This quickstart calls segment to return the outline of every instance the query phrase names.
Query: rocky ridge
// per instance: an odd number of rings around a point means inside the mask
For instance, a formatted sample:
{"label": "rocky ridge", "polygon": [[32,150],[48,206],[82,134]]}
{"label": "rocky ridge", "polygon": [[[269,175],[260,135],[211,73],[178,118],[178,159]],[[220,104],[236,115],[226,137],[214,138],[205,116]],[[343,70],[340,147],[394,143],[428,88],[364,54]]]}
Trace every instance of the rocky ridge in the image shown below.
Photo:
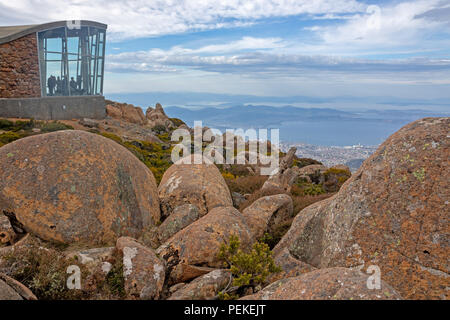
{"label": "rocky ridge", "polygon": [[[450,197],[448,182],[449,149],[448,136],[449,118],[427,118],[409,124],[393,135],[351,177],[346,166],[329,168],[297,158],[294,150],[282,155],[280,170],[266,180],[258,178],[253,167],[219,166],[212,164],[167,164],[159,180],[155,179],[154,155],[170,149],[169,132],[184,124],[168,119],[159,103],[144,116],[141,108],[110,102],[107,120],[87,120],[63,122],[80,130],[65,130],[19,139],[0,148],[0,211],[0,273],[0,298],[5,299],[32,299],[46,296],[45,290],[20,276],[30,260],[54,261],[51,270],[33,269],[29,276],[44,279],[50,275],[66,274],[64,269],[75,261],[85,275],[80,291],[64,293],[60,298],[76,298],[78,293],[95,298],[156,299],[217,299],[230,294],[252,299],[448,299],[448,216],[446,208]],[[232,235],[239,238],[240,257],[255,258],[267,242],[273,247],[273,259],[282,270],[243,286],[235,284],[237,265],[229,261],[227,269],[219,253],[231,243]],[[380,270],[380,289],[370,289],[370,270]],[[299,209],[298,198],[311,200],[312,205]],[[328,199],[317,202],[321,195],[327,195]],[[66,284],[64,277],[54,285]]]}

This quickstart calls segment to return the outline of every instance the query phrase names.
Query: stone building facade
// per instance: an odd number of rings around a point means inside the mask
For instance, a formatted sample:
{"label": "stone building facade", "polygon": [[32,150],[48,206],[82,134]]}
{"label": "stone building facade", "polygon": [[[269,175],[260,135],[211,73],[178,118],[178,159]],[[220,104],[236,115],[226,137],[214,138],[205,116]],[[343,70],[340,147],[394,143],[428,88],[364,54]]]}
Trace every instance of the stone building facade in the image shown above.
{"label": "stone building facade", "polygon": [[106,105],[103,93],[103,87],[107,25],[95,21],[79,20],[69,20],[33,25],[0,26],[0,118],[32,118],[42,120],[56,120],[82,118],[103,119],[106,115]]}
{"label": "stone building facade", "polygon": [[34,33],[22,37],[7,43],[0,44],[0,98],[32,98],[41,96],[38,52],[36,34]]}

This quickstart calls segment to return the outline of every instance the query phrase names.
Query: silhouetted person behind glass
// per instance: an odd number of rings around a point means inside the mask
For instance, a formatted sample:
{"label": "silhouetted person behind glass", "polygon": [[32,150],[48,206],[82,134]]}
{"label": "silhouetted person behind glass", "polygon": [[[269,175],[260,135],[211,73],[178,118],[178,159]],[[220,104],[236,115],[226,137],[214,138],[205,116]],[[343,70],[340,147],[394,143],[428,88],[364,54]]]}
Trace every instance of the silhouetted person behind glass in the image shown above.
{"label": "silhouetted person behind glass", "polygon": [[56,93],[58,94],[62,94],[62,81],[58,75],[56,82]]}
{"label": "silhouetted person behind glass", "polygon": [[71,77],[70,83],[70,87],[71,93],[72,95],[77,93],[78,92],[77,88],[77,84],[75,80],[74,81],[74,77]]}
{"label": "silhouetted person behind glass", "polygon": [[48,78],[47,83],[49,90],[49,95],[52,96],[54,95],[54,91],[56,84],[56,78],[52,75]]}
{"label": "silhouetted person behind glass", "polygon": [[68,79],[65,75],[62,80],[63,86],[63,95],[69,95],[69,86],[68,88],[69,83]]}
{"label": "silhouetted person behind glass", "polygon": [[77,84],[77,88],[80,92],[82,88],[81,89],[82,84],[82,80],[81,75],[77,75],[77,79],[76,82]]}

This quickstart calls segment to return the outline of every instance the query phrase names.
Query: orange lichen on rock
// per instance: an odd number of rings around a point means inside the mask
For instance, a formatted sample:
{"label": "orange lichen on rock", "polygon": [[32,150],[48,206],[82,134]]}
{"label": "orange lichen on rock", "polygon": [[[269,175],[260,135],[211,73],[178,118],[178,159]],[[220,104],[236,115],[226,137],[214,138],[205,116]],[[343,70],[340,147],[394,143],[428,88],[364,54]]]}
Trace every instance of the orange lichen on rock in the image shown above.
{"label": "orange lichen on rock", "polygon": [[152,173],[148,168],[123,147],[101,136],[82,131],[68,130],[28,137],[18,140],[0,148],[0,174],[3,178],[0,182],[0,210],[12,212],[28,231],[37,235],[43,239],[66,243],[78,242],[93,243],[110,243],[122,235],[138,237],[146,226],[159,223],[160,215],[156,183]]}

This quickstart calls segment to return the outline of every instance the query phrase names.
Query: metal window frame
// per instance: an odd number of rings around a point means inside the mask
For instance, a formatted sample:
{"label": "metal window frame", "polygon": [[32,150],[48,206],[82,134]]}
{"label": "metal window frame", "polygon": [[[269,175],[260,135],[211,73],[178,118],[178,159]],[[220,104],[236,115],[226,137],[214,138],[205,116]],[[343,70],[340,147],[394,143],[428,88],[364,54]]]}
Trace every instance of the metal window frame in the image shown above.
{"label": "metal window frame", "polygon": [[[65,77],[67,84],[66,92],[61,93],[64,96],[72,96],[70,84],[70,62],[77,62],[75,71],[78,84],[78,75],[82,78],[83,87],[85,91],[84,95],[103,95],[104,70],[105,58],[106,36],[106,30],[98,27],[85,26],[81,26],[87,33],[80,31],[78,35],[72,38],[78,38],[78,48],[77,53],[68,52],[68,42],[69,38],[67,26],[60,26],[35,33],[38,40],[39,69],[41,82],[41,96],[47,96],[48,85],[47,87],[48,65],[49,62],[60,62],[60,77],[63,82]],[[60,37],[57,33],[55,39],[61,39],[61,52],[57,51],[49,50],[47,41],[50,37],[46,36],[46,32],[59,29],[64,28],[63,33]],[[53,59],[49,58],[49,54],[56,54],[60,55],[61,59]],[[42,37],[43,44],[41,49],[39,45],[39,41]],[[85,46],[85,52],[82,52],[82,46]],[[102,49],[100,53],[99,47],[102,43]],[[82,76],[83,72],[87,72],[86,76]],[[97,62],[101,58],[101,65]],[[41,66],[41,63],[45,63],[45,67]],[[101,33],[103,36],[103,41],[101,41]]]}

